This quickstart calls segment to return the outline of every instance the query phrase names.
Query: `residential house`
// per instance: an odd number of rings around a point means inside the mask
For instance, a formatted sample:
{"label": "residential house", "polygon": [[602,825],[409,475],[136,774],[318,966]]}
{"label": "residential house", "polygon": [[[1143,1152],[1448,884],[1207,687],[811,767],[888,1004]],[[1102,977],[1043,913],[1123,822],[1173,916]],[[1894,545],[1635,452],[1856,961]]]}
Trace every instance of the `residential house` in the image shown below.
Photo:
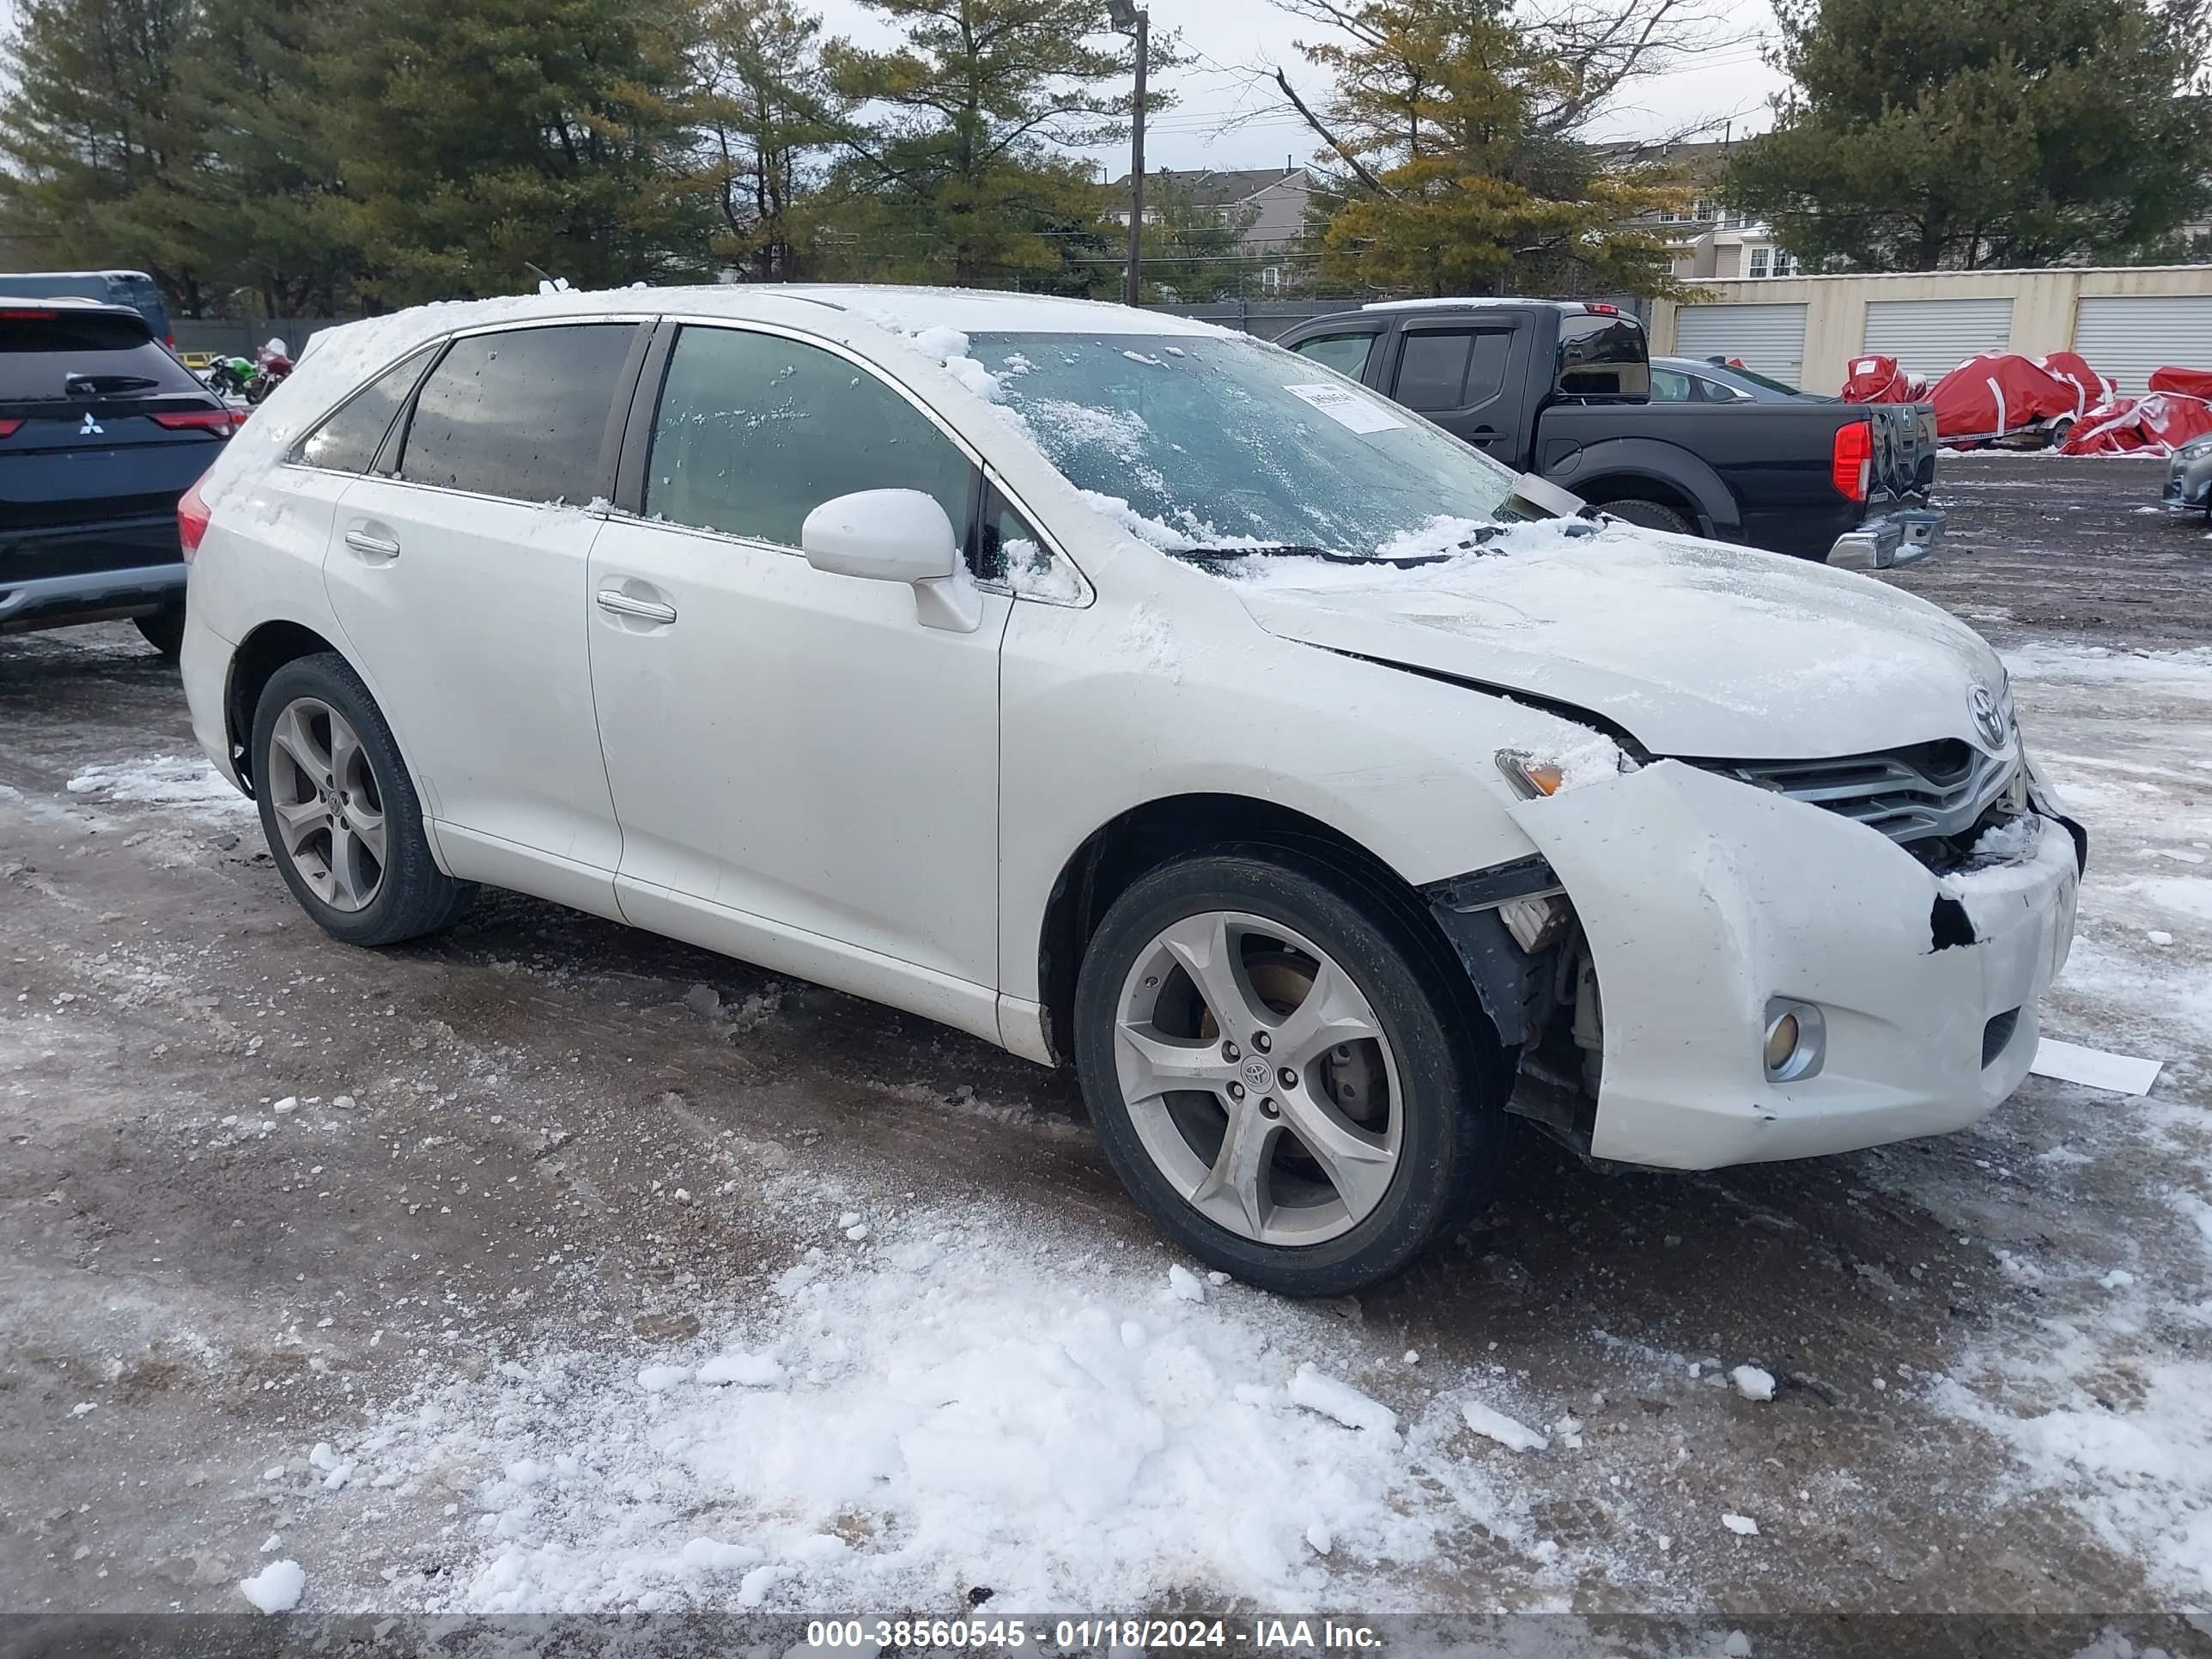
{"label": "residential house", "polygon": [[1677,279],[1714,278],[1741,279],[1791,276],[1800,274],[1799,260],[1777,245],[1771,228],[1721,201],[1717,185],[1733,143],[1724,140],[1667,143],[1619,143],[1599,146],[1605,165],[1613,167],[1662,165],[1678,169],[1693,195],[1684,207],[1634,217],[1632,226],[1657,230],[1667,238],[1674,252],[1672,272]]}
{"label": "residential house", "polygon": [[[1158,222],[1164,204],[1173,202],[1213,212],[1224,223],[1244,222],[1238,240],[1238,252],[1255,264],[1257,288],[1265,292],[1280,288],[1287,277],[1291,255],[1303,248],[1308,236],[1307,210],[1314,182],[1305,167],[1286,167],[1228,170],[1158,168],[1146,175],[1146,222]],[[1117,206],[1109,209],[1109,216],[1126,227],[1130,218],[1131,179],[1126,173],[1108,188]]]}

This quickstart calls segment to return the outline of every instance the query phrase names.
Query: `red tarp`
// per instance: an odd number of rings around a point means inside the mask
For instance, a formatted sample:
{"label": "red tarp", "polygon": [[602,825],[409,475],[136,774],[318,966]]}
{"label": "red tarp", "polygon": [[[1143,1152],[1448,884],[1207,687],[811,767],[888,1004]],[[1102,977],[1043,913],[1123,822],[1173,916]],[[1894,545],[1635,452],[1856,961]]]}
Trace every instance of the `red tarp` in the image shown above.
{"label": "red tarp", "polygon": [[2063,412],[2077,418],[2089,409],[2109,401],[2117,395],[2117,383],[2097,374],[2079,354],[2068,350],[2053,353],[2038,360],[2038,365],[2058,380],[2068,383],[2076,390],[2075,408]]}
{"label": "red tarp", "polygon": [[2149,453],[2164,455],[2194,440],[2212,434],[2212,399],[2158,390],[2141,398],[2117,398],[2087,411],[2075,424],[2061,452],[2069,455]]}
{"label": "red tarp", "polygon": [[[1937,382],[1928,399],[1935,404],[1939,440],[1994,436],[2024,429],[2041,420],[2075,418],[2105,399],[2109,385],[2072,353],[2060,353],[2040,362],[2008,352],[1989,352],[1972,357]],[[2045,364],[2063,366],[2063,374]]]}
{"label": "red tarp", "polygon": [[1850,374],[1841,393],[1843,400],[1850,404],[1912,403],[1925,400],[1929,387],[1923,376],[1903,373],[1893,357],[1877,354],[1854,359],[1850,366]]}
{"label": "red tarp", "polygon": [[2169,366],[2154,370],[2148,378],[2148,389],[2154,392],[2175,392],[2202,398],[2212,399],[2212,370],[2195,370]]}

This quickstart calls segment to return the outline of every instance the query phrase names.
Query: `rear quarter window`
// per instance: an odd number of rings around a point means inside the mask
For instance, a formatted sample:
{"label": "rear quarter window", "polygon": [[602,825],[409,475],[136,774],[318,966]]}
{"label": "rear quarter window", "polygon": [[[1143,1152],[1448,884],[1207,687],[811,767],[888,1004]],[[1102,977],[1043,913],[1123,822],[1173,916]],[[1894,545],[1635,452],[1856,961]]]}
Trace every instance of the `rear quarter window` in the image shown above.
{"label": "rear quarter window", "polygon": [[326,470],[358,473],[370,471],[392,423],[437,349],[434,345],[423,348],[354,393],[301,442],[291,459],[308,465]]}

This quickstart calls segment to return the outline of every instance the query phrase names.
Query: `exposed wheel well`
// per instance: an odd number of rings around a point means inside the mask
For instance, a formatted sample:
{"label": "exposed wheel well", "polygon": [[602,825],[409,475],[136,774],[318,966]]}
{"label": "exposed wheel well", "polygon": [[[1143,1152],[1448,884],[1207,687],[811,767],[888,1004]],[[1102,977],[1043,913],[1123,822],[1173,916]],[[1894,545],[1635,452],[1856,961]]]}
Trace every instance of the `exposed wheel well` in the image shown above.
{"label": "exposed wheel well", "polygon": [[[1193,794],[1158,799],[1120,815],[1093,833],[1066,864],[1048,900],[1040,945],[1039,983],[1054,1053],[1064,1059],[1073,1053],[1073,1003],[1078,975],[1090,939],[1115,900],[1145,873],[1182,854],[1227,842],[1277,848],[1316,860],[1352,880],[1435,947],[1439,963],[1453,962],[1452,948],[1418,894],[1382,860],[1341,832],[1290,808],[1243,796]],[[1466,982],[1463,974],[1450,975],[1455,988]],[[1480,1012],[1468,984],[1468,1003]]]}
{"label": "exposed wheel well", "polygon": [[226,702],[227,734],[237,774],[251,793],[254,784],[248,738],[260,696],[272,676],[287,663],[307,656],[336,652],[336,647],[313,630],[298,623],[281,621],[265,623],[253,630],[238,648],[232,659]]}

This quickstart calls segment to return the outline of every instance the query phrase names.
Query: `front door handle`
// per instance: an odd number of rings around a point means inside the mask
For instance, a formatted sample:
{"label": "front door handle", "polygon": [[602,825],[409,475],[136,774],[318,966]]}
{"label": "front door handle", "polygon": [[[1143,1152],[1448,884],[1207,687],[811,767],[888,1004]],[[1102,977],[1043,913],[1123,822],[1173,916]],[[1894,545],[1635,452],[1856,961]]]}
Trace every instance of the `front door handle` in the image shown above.
{"label": "front door handle", "polygon": [[664,603],[635,598],[618,590],[604,588],[596,593],[595,599],[599,608],[614,614],[654,623],[667,624],[676,621],[678,614],[673,606]]}
{"label": "front door handle", "polygon": [[396,558],[400,552],[400,545],[396,540],[374,535],[361,530],[348,530],[343,536],[344,544],[351,550],[368,557],[384,560]]}

